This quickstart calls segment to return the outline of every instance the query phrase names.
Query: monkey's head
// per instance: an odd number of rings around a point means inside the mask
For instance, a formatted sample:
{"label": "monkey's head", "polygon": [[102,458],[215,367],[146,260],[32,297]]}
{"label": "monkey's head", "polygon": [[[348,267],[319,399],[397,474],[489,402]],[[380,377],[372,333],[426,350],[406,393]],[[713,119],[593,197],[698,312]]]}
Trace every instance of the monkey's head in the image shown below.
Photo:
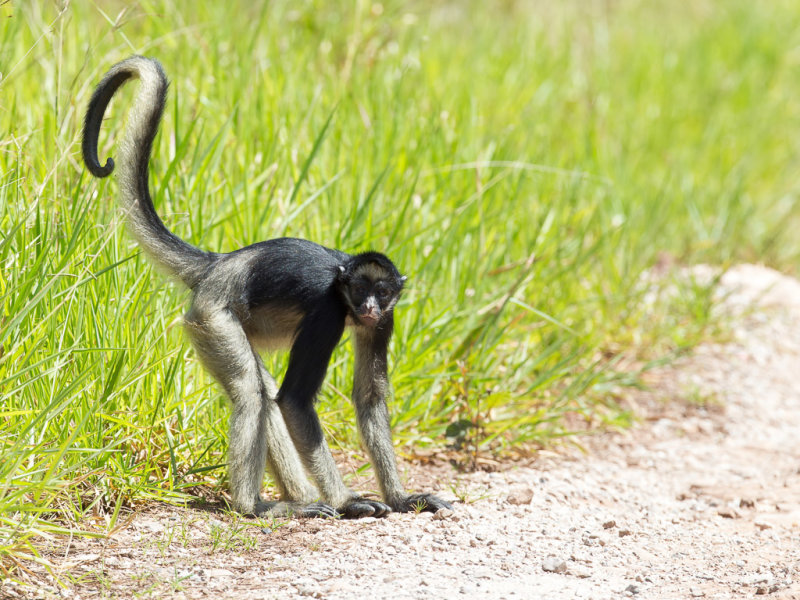
{"label": "monkey's head", "polygon": [[379,326],[392,311],[402,291],[406,277],[401,275],[395,266],[385,255],[375,252],[367,252],[352,257],[339,267],[336,279],[336,284],[355,322],[363,326],[373,328]]}

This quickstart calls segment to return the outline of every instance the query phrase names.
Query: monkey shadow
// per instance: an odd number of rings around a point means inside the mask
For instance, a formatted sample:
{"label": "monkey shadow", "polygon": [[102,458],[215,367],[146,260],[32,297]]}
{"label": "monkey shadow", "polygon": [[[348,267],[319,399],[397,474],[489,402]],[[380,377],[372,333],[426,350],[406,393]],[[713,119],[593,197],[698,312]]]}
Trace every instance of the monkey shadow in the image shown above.
{"label": "monkey shadow", "polygon": [[[249,522],[256,526],[264,521],[283,522],[301,517],[287,515],[261,516],[250,514],[243,514],[235,509],[232,501],[223,495],[206,490],[202,490],[198,495],[188,499],[182,506],[184,510],[211,515],[216,517],[233,519],[238,522]],[[266,502],[273,499],[269,496],[265,496]],[[277,497],[273,500],[278,501]]]}
{"label": "monkey shadow", "polygon": [[[182,504],[177,504],[189,511],[218,515],[240,515],[234,509],[231,501],[225,498],[224,494],[204,486],[188,488],[185,492],[187,497]],[[256,518],[249,515],[248,518]]]}

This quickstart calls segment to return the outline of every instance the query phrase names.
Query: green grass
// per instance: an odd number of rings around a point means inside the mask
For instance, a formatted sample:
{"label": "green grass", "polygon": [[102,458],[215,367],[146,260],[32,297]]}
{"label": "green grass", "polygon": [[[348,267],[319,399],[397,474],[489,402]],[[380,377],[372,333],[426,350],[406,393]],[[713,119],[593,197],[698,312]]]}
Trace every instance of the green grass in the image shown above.
{"label": "green grass", "polygon": [[[114,526],[121,510],[153,499],[181,500],[198,484],[224,490],[227,406],[186,343],[179,324],[188,295],[153,272],[123,231],[115,207],[116,183],[90,179],[79,159],[80,123],[93,86],[111,64],[135,52],[159,57],[172,80],[169,104],[155,148],[152,179],[157,207],[172,230],[199,246],[224,251],[281,234],[304,237],[349,251],[373,248],[387,252],[410,278],[392,347],[393,413],[398,449],[459,443],[466,454],[502,450],[528,442],[544,444],[571,433],[566,415],[577,415],[593,425],[624,424],[630,417],[616,402],[618,388],[637,384],[636,369],[689,348],[709,333],[709,288],[686,283],[668,302],[643,303],[642,272],[664,257],[679,264],[757,260],[794,272],[800,264],[798,165],[800,161],[800,9],[795,2],[511,2],[239,2],[144,1],[130,8],[116,2],[7,2],[0,5],[0,564],[6,569],[35,552],[37,539],[69,530],[98,531]],[[358,451],[348,397],[352,372],[349,343],[337,350],[319,405],[333,446]],[[113,103],[101,140],[101,157],[114,154],[133,89],[125,89]],[[267,360],[279,372],[282,356]]]}

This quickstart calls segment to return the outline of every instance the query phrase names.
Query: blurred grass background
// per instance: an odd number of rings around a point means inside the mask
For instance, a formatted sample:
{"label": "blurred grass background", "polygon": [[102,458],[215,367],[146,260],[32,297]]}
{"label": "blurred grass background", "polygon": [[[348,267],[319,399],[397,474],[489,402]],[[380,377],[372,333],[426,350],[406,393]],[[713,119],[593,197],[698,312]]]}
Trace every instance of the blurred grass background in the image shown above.
{"label": "blurred grass background", "polygon": [[[112,64],[135,52],[159,58],[172,80],[169,103],[154,151],[151,182],[158,210],[171,229],[198,246],[223,251],[279,235],[304,237],[351,252],[372,248],[387,252],[410,278],[392,347],[393,415],[398,452],[453,447],[467,465],[477,456],[551,443],[578,428],[626,425],[632,416],[618,400],[643,367],[691,348],[712,330],[710,287],[683,280],[676,295],[645,302],[647,268],[756,260],[793,273],[800,265],[798,158],[800,147],[800,5],[790,0],[673,2],[624,0],[549,2],[500,1],[208,2],[157,0],[136,2],[7,2],[0,4],[0,555],[3,570],[35,552],[36,536],[112,528],[121,509],[152,499],[181,500],[202,487],[223,492],[228,406],[189,348],[179,325],[189,295],[151,270],[124,232],[115,206],[116,182],[91,180],[79,160],[80,123],[92,88]],[[346,342],[336,352],[319,406],[333,447],[359,453],[350,404],[351,351]],[[114,156],[134,85],[114,98],[101,139],[101,157]],[[281,356],[266,359],[280,373]]]}

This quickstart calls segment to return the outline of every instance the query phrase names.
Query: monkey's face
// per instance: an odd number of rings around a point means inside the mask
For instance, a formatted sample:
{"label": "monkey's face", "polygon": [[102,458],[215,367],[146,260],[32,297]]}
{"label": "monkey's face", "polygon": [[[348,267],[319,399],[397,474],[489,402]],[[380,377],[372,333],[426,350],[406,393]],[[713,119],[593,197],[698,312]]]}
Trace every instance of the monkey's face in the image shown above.
{"label": "monkey's face", "polygon": [[399,297],[406,278],[402,276],[388,259],[376,253],[369,253],[355,257],[345,266],[340,267],[338,286],[351,313],[351,317],[356,324],[372,328],[379,326],[391,312]]}
{"label": "monkey's face", "polygon": [[391,285],[390,281],[384,279],[372,280],[365,276],[357,276],[348,286],[350,303],[354,311],[354,315],[359,323],[368,327],[376,327],[387,313],[392,310],[398,298],[400,290]]}

